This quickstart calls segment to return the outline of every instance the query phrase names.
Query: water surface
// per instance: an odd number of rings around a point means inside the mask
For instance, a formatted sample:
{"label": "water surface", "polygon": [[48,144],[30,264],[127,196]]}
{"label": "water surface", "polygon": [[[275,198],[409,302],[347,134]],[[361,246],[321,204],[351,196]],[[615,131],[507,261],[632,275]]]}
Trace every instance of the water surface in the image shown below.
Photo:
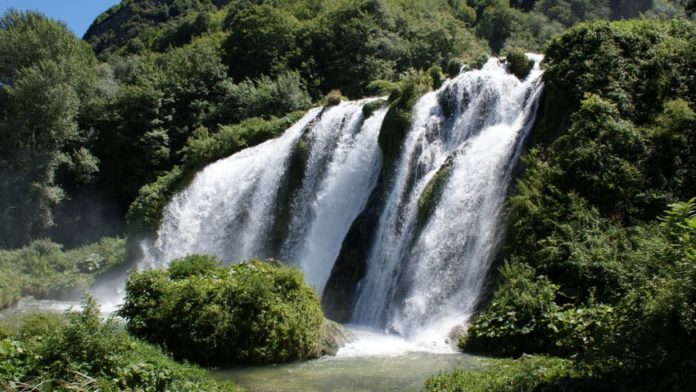
{"label": "water surface", "polygon": [[311,361],[282,365],[212,370],[213,377],[220,380],[231,380],[246,390],[256,392],[274,392],[297,391],[313,392],[344,391],[359,392],[420,391],[426,379],[432,375],[453,370],[454,368],[479,369],[483,364],[484,358],[458,353],[407,353],[391,356],[347,357],[328,357]]}

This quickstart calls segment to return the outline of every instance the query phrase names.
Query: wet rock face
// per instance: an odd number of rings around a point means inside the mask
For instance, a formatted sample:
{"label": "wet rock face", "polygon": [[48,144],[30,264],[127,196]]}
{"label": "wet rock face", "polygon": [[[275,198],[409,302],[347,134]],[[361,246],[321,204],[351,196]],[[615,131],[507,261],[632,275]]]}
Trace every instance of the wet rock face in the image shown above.
{"label": "wet rock face", "polygon": [[450,330],[446,339],[446,343],[453,348],[457,349],[459,340],[466,335],[466,327],[462,325],[457,325]]}
{"label": "wet rock face", "polygon": [[367,267],[366,262],[371,243],[378,226],[379,219],[383,204],[383,198],[385,191],[383,182],[380,178],[368,201],[366,208],[354,221],[344,241],[339,255],[333,267],[322,297],[322,307],[327,317],[338,322],[347,322],[351,320],[353,307],[355,303],[358,282],[365,276]]}
{"label": "wet rock face", "polygon": [[325,319],[321,329],[321,334],[316,352],[316,357],[327,356],[332,356],[336,355],[339,349],[355,339],[354,335],[342,325],[330,320]]}

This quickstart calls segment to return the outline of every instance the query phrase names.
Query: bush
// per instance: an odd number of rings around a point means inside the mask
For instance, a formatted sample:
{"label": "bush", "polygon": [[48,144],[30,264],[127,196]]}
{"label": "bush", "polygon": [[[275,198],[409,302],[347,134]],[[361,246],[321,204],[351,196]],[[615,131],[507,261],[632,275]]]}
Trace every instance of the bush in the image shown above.
{"label": "bush", "polygon": [[327,106],[334,106],[338,105],[342,102],[343,98],[340,90],[334,90],[336,89],[332,90],[325,96],[324,101],[324,105]]}
{"label": "bush", "polygon": [[387,101],[382,99],[378,99],[367,103],[362,107],[362,111],[365,118],[369,118],[374,112],[384,107],[388,106],[388,102]]}
{"label": "bush", "polygon": [[235,388],[230,384],[219,384],[209,378],[207,372],[194,366],[178,364],[163,354],[159,349],[131,338],[113,319],[102,321],[97,305],[91,297],[84,297],[82,313],[68,313],[63,317],[44,314],[23,316],[16,331],[0,341],[0,388],[7,390],[30,390],[35,391],[76,390],[85,391],[89,390],[194,391],[231,391]]}
{"label": "bush", "polygon": [[206,365],[229,365],[274,363],[305,359],[317,355],[323,315],[316,295],[312,289],[304,286],[302,276],[298,271],[283,267],[277,262],[252,261],[230,267],[215,267],[216,260],[203,256],[189,256],[175,262],[170,270],[157,270],[131,273],[126,285],[126,300],[118,314],[127,319],[127,329],[136,336],[164,346],[177,358],[182,358]]}
{"label": "bush", "polygon": [[460,338],[459,345],[462,350],[508,356],[517,356],[524,353],[553,352],[555,348],[554,333],[550,327],[550,318],[560,309],[554,301],[558,287],[543,276],[535,276],[535,270],[525,265],[513,261],[501,267],[501,282],[496,291],[487,311],[476,315],[464,336]]}
{"label": "bush", "polygon": [[311,104],[311,99],[307,92],[302,80],[297,72],[284,72],[272,79],[266,76],[262,76],[253,81],[245,80],[231,87],[228,95],[216,114],[217,121],[224,124],[235,123],[254,117],[270,118],[274,116],[282,116],[294,111],[307,110]]}
{"label": "bush", "polygon": [[447,75],[450,77],[456,77],[461,72],[462,68],[465,64],[462,60],[457,58],[454,58],[449,60],[446,67]]}
{"label": "bush", "polygon": [[522,50],[516,49],[510,49],[505,56],[508,63],[510,72],[514,74],[518,79],[523,80],[525,79],[532,69],[534,65],[533,61],[527,58],[526,54]]}
{"label": "bush", "polygon": [[432,81],[432,89],[439,89],[444,82],[446,78],[441,67],[438,65],[433,65],[427,71]]}
{"label": "bush", "polygon": [[174,260],[169,264],[169,272],[170,278],[174,280],[185,279],[190,277],[204,275],[221,266],[221,264],[219,260],[212,256],[204,255],[191,255],[186,258]]}
{"label": "bush", "polygon": [[554,358],[525,356],[518,360],[488,360],[489,364],[481,371],[457,370],[449,374],[442,374],[431,377],[426,381],[423,391],[428,392],[510,392],[533,391],[567,391],[555,380],[571,376],[573,372],[570,361]]}

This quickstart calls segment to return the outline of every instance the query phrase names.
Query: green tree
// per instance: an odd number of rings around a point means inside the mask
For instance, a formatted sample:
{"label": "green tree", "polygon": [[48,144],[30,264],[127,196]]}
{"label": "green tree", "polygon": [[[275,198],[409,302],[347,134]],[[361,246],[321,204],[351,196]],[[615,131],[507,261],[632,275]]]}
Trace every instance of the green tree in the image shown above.
{"label": "green tree", "polygon": [[506,40],[516,32],[519,26],[523,25],[525,21],[524,15],[521,11],[511,8],[503,2],[486,7],[481,15],[477,28],[478,35],[486,39],[494,52],[499,53],[503,47]]}
{"label": "green tree", "polygon": [[219,110],[232,90],[232,81],[227,75],[226,67],[221,61],[218,48],[205,41],[163,53],[112,61],[111,65],[119,85],[112,97],[96,112],[93,127],[98,130],[98,140],[94,149],[100,159],[109,164],[103,166],[98,183],[116,198],[124,209],[135,198],[140,187],[152,181],[179,161],[179,152],[196,129],[230,121],[219,117]]}
{"label": "green tree", "polygon": [[288,63],[292,61],[298,54],[297,36],[301,25],[294,16],[282,10],[266,5],[244,8],[236,14],[229,25],[231,31],[225,43],[225,58],[230,70],[231,75],[238,81],[247,78],[253,78],[262,75],[273,76],[287,69]]}
{"label": "green tree", "polygon": [[35,12],[21,12],[10,10],[0,18],[0,220],[0,245],[17,246],[54,225],[53,208],[66,198],[63,186],[69,182],[84,183],[98,171],[97,161],[89,149],[90,133],[79,127],[78,120],[81,108],[91,97],[97,77],[95,57],[88,45],[78,39],[61,23],[53,21]]}

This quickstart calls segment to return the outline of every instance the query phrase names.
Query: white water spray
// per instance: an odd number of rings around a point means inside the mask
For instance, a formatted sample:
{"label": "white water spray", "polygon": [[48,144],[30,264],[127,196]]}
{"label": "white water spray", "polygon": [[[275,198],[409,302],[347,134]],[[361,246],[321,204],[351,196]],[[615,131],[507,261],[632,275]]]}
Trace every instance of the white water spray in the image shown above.
{"label": "white water spray", "polygon": [[[287,263],[299,266],[305,274],[306,281],[321,293],[340,249],[341,243],[352,222],[364,207],[366,200],[375,184],[381,165],[381,154],[377,142],[378,132],[387,109],[378,110],[366,121],[361,107],[370,100],[344,103],[324,110],[313,109],[279,138],[245,150],[208,166],[198,174],[188,188],[175,196],[165,210],[163,221],[153,246],[148,249],[142,268],[160,267],[174,259],[195,253],[213,254],[229,264],[251,259],[282,256]],[[301,185],[293,197],[287,231],[287,238],[277,255],[268,248],[268,238],[272,235],[277,197],[288,173],[290,158],[300,142],[305,143],[308,153]]]}
{"label": "white water spray", "polygon": [[[499,243],[499,223],[512,170],[519,156],[522,143],[534,119],[538,98],[541,91],[539,58],[535,58],[535,68],[523,83],[505,71],[505,66],[496,59],[490,60],[482,70],[464,73],[438,90],[421,98],[414,109],[414,123],[405,143],[389,195],[389,201],[380,219],[378,236],[369,255],[367,275],[359,285],[360,291],[355,307],[353,322],[395,332],[411,341],[435,350],[447,350],[446,338],[453,328],[465,325],[475,307],[489,266]],[[429,183],[441,169],[446,174],[446,183],[427,223],[418,222],[419,202]]]}

